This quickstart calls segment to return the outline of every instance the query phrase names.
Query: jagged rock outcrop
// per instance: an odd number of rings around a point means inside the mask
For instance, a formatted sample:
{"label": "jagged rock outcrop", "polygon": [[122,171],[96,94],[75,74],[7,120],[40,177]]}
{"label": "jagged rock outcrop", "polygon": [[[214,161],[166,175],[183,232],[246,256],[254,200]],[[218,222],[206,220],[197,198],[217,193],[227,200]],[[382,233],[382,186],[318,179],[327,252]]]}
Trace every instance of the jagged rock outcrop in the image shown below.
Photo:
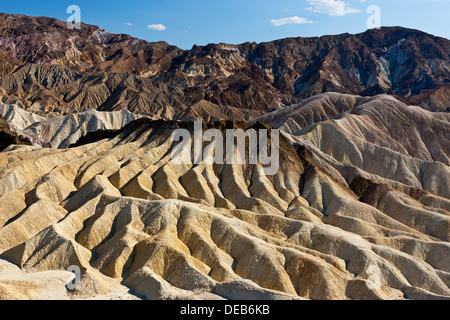
{"label": "jagged rock outcrop", "polygon": [[4,116],[7,121],[17,134],[25,137],[36,146],[56,148],[66,148],[75,143],[82,137],[92,132],[108,130],[119,130],[129,123],[142,117],[142,115],[134,114],[125,109],[119,111],[107,112],[101,112],[94,110],[89,110],[81,113],[64,116],[56,116],[44,118],[35,114],[36,113],[26,111],[18,105],[12,105],[0,104],[0,116]]}
{"label": "jagged rock outcrop", "polygon": [[101,130],[115,130],[120,129],[131,122],[142,117],[141,115],[136,115],[124,109],[120,111],[106,112],[101,112],[93,110],[89,110],[81,113],[51,118],[46,120],[35,123],[23,130],[30,136],[35,137],[39,144],[46,147],[61,148],[66,148],[75,143],[82,137],[89,133]]}
{"label": "jagged rock outcrop", "polygon": [[33,124],[42,121],[46,119],[45,117],[42,117],[32,112],[25,111],[21,106],[17,105],[0,104],[0,114],[9,124],[14,130],[23,130]]}
{"label": "jagged rock outcrop", "polygon": [[0,115],[0,151],[2,151],[9,147],[11,145],[29,145],[32,143],[25,137],[21,136],[15,132],[11,130],[9,123]]}

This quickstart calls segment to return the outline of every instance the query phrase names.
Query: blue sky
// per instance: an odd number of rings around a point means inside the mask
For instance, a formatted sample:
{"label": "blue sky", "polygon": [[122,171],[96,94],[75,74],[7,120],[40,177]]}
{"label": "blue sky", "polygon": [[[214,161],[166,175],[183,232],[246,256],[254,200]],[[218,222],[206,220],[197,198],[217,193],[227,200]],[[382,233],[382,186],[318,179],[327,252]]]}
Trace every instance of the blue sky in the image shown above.
{"label": "blue sky", "polygon": [[301,36],[305,37],[344,33],[358,33],[366,30],[368,17],[367,8],[371,5],[377,5],[381,9],[381,26],[400,26],[419,29],[432,34],[450,39],[450,0],[157,0],[131,0],[127,1],[107,0],[38,0],[0,0],[0,12],[54,17],[65,21],[70,16],[65,11],[70,4],[80,6],[82,22],[97,25],[113,33],[126,33],[151,42],[162,40],[185,49],[190,49],[193,44],[202,45],[221,42],[236,44],[249,41],[262,42],[283,38]]}

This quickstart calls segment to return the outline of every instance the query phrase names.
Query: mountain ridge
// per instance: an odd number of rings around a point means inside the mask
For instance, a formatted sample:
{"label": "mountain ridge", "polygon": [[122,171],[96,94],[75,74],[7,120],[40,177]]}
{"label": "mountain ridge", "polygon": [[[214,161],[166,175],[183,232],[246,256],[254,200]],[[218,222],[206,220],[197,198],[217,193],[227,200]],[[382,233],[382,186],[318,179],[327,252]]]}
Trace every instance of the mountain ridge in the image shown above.
{"label": "mountain ridge", "polygon": [[[83,25],[80,31],[64,29],[64,22],[48,18],[41,22],[35,17],[1,14],[0,19],[0,56],[4,57],[0,77],[0,94],[3,103],[15,103],[19,101],[28,106],[38,103],[60,113],[81,112],[87,108],[108,111],[113,111],[125,108],[133,112],[145,112],[170,118],[203,100],[222,107],[255,111],[261,114],[296,103],[305,98],[326,92],[335,92],[370,96],[386,92],[409,104],[414,104],[433,111],[444,111],[448,109],[441,91],[450,89],[450,41],[418,30],[395,27],[384,27],[353,35],[346,33],[338,35],[305,38],[295,37],[260,43],[248,42],[236,45],[220,43],[193,47],[187,51],[163,42],[149,42],[123,34],[112,34],[96,26]],[[11,32],[11,24],[29,31],[26,35]]]}
{"label": "mountain ridge", "polygon": [[[56,19],[0,14],[0,299],[278,299],[299,300],[450,299],[450,105],[450,41],[415,30],[393,27],[359,33],[311,38],[289,38],[263,43],[211,44],[184,50],[163,42],[150,43],[127,35],[114,35],[96,26],[84,25],[81,31],[65,29],[65,23]],[[251,130],[250,137],[270,136],[271,164],[277,163],[278,171],[266,176],[264,160],[232,164],[218,148],[228,151],[230,139],[219,142],[229,129]],[[196,120],[202,120],[202,138],[209,129],[215,129],[214,145],[219,162],[179,163],[172,156],[179,145],[172,138],[178,128],[196,140]],[[269,148],[261,139],[243,155],[246,161],[251,151],[266,155]],[[72,291],[68,286],[74,265],[80,269],[80,285]],[[212,141],[198,144],[211,155]],[[274,143],[280,148],[275,156]]]}

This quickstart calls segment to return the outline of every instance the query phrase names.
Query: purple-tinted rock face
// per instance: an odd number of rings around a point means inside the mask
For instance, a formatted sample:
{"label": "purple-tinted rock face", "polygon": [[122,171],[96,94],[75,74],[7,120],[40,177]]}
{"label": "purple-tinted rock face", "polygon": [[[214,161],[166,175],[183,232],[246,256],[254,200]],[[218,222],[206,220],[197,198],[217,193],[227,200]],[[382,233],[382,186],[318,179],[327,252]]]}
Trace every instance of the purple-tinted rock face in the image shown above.
{"label": "purple-tinted rock face", "polygon": [[238,45],[218,44],[195,46],[190,50],[183,50],[164,42],[150,43],[125,35],[111,34],[95,26],[83,24],[81,30],[68,30],[64,22],[50,18],[0,14],[0,92],[3,96],[31,103],[38,102],[53,110],[71,112],[89,109],[110,110],[126,108],[131,111],[170,115],[183,110],[204,100],[213,104],[263,113],[289,105],[311,96],[326,92],[335,92],[368,95],[383,93],[393,94],[405,102],[418,104],[429,110],[443,111],[447,108],[438,91],[449,87],[450,69],[450,41],[418,31],[396,27],[372,30],[356,35],[346,34],[316,38],[290,38],[264,43],[246,43]]}

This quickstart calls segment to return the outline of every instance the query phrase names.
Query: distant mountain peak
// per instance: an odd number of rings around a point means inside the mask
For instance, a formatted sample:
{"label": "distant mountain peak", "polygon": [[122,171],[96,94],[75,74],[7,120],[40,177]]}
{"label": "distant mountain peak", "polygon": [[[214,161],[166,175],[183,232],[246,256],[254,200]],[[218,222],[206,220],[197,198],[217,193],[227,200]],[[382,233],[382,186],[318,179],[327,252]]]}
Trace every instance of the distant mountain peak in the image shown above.
{"label": "distant mountain peak", "polygon": [[[289,38],[260,43],[227,44],[223,43],[195,46],[190,50],[183,50],[162,41],[151,43],[123,34],[112,34],[96,26],[83,24],[81,30],[69,30],[62,21],[53,18],[3,14],[0,17],[0,93],[4,101],[11,99],[19,100],[25,105],[37,102],[50,109],[71,112],[92,108],[102,110],[128,109],[139,112],[173,114],[204,100],[220,106],[264,112],[284,107],[320,93],[334,92],[364,95],[391,94],[405,102],[417,104],[429,110],[445,111],[446,107],[441,92],[450,86],[450,41],[421,31],[399,27],[384,27],[353,35],[346,34],[307,38]],[[44,71],[56,65],[66,68],[54,73]],[[25,70],[24,65],[41,66]]]}

